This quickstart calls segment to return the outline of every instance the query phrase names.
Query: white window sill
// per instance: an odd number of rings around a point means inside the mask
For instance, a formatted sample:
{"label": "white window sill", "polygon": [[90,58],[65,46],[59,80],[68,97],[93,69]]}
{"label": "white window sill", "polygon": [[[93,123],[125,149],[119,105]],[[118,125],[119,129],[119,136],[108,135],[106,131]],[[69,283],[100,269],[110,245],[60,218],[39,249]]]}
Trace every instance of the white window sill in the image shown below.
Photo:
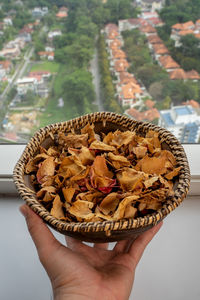
{"label": "white window sill", "polygon": [[[0,162],[1,160],[0,169],[0,194],[6,193],[7,194],[16,193],[16,190],[12,180],[12,175],[14,167],[21,155],[26,145],[5,145],[1,144],[0,147]],[[200,149],[200,144],[185,144],[183,146],[187,155],[190,167],[191,175],[191,185],[189,195],[200,195],[200,161],[199,157]]]}

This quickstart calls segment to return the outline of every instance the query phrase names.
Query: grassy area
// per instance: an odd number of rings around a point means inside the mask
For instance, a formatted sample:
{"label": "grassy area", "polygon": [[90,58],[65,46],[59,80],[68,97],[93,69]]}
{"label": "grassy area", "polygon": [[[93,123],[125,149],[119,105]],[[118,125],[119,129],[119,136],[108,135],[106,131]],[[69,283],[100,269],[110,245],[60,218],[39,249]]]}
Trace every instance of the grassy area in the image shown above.
{"label": "grassy area", "polygon": [[[40,121],[40,127],[43,127],[49,124],[59,122],[65,121],[80,116],[77,112],[77,108],[74,104],[72,99],[64,99],[64,106],[62,107],[58,107],[58,100],[63,94],[63,84],[65,80],[66,65],[64,65],[60,67],[59,71],[52,84],[53,86],[53,91],[49,98],[44,112],[39,113],[38,118]],[[92,110],[89,112],[93,112],[98,110],[96,106],[92,104],[90,108]]]}
{"label": "grassy area", "polygon": [[34,64],[31,69],[30,71],[32,72],[33,71],[48,71],[52,73],[57,73],[59,69],[60,65],[59,63],[49,61],[45,61],[43,62]]}

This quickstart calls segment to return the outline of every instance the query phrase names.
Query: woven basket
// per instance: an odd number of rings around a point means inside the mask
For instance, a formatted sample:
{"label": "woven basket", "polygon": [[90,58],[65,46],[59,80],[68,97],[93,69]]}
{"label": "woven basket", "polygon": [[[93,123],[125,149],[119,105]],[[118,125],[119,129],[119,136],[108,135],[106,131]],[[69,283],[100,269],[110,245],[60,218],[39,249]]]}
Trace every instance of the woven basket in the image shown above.
{"label": "woven basket", "polygon": [[[85,241],[96,242],[110,242],[130,238],[134,239],[141,233],[152,227],[158,223],[163,219],[181,203],[186,196],[189,188],[190,180],[190,171],[186,155],[182,146],[174,136],[168,131],[150,123],[136,121],[127,117],[107,112],[99,112],[79,117],[69,121],[53,124],[40,129],[31,139],[28,143],[21,157],[14,168],[14,181],[20,195],[31,209],[39,215],[46,223],[59,232]],[[77,133],[89,122],[94,124],[96,133],[101,132],[107,133],[119,129],[122,131],[128,130],[135,131],[140,135],[144,135],[147,131],[152,130],[157,131],[163,148],[171,151],[176,158],[178,166],[182,166],[179,176],[174,185],[175,193],[173,199],[169,200],[167,198],[164,205],[158,211],[143,217],[124,219],[118,221],[78,222],[64,222],[52,216],[38,201],[34,190],[30,183],[30,179],[29,175],[25,175],[25,166],[31,156],[32,158],[38,152],[39,146],[48,147],[51,139],[48,137],[50,132],[54,134],[60,132],[71,132],[72,128]]]}

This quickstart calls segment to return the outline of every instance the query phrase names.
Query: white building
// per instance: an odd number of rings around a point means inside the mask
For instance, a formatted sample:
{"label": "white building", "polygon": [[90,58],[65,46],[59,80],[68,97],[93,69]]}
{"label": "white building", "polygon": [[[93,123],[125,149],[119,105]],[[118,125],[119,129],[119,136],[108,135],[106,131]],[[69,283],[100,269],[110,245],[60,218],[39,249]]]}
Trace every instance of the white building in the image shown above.
{"label": "white building", "polygon": [[57,29],[55,30],[51,31],[48,33],[48,37],[51,41],[54,37],[58,36],[61,36],[62,34],[61,30]]}
{"label": "white building", "polygon": [[17,89],[18,95],[20,95],[21,96],[26,94],[28,90],[30,90],[34,92],[36,92],[37,83],[37,79],[36,78],[24,77],[25,78],[18,79],[16,85],[17,83]]}
{"label": "white building", "polygon": [[175,106],[168,110],[164,110],[160,111],[160,113],[159,126],[163,127],[172,132],[179,141],[183,143],[197,143],[200,137],[200,117],[195,110],[195,109],[188,105],[189,106]]}

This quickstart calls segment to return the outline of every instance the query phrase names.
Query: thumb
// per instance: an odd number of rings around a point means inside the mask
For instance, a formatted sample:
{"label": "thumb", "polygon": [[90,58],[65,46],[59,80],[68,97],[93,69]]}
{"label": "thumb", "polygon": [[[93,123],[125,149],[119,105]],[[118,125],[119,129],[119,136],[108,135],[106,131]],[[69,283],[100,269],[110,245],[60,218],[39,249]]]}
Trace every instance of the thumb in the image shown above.
{"label": "thumb", "polygon": [[41,218],[32,211],[28,206],[24,204],[20,207],[20,211],[23,215],[25,217],[28,229],[34,243],[37,249],[38,254],[41,261],[43,265],[47,265],[48,263],[48,259],[50,254],[55,252],[61,245],[55,238],[49,229],[44,223]]}

